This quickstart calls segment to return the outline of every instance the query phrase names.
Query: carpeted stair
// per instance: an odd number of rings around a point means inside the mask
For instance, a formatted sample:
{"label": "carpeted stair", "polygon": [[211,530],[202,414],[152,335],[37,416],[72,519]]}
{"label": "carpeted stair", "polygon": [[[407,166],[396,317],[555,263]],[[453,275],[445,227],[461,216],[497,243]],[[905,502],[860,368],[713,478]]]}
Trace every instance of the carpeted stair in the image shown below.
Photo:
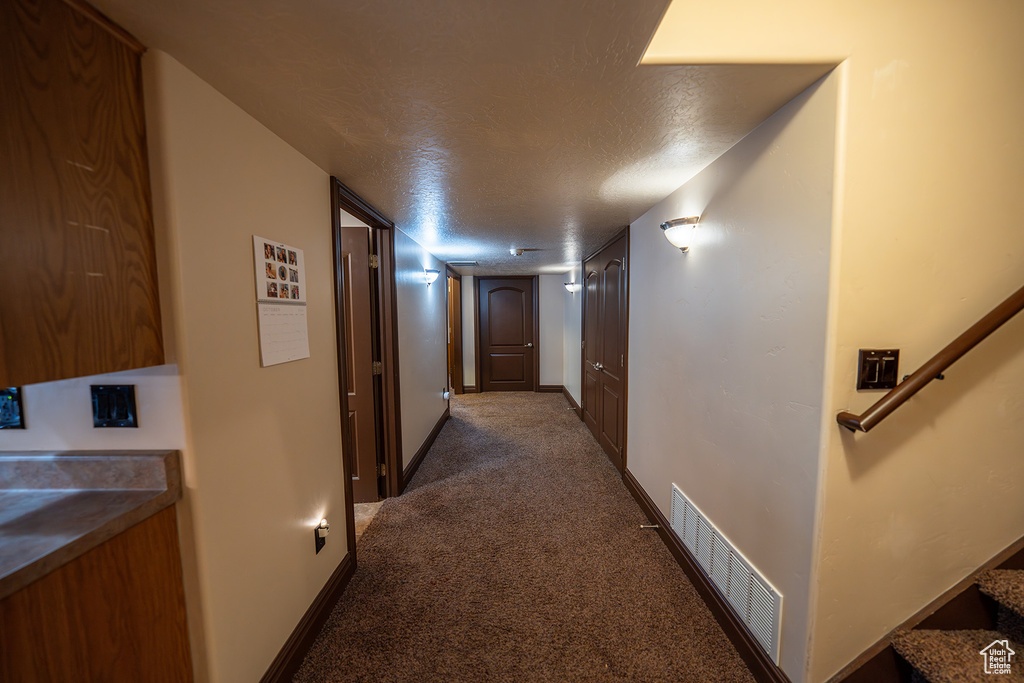
{"label": "carpeted stair", "polygon": [[[1015,557],[1000,568],[981,573],[973,586],[914,628],[893,635],[893,648],[906,665],[900,679],[914,682],[948,683],[970,681],[1024,681],[1024,569],[1016,568],[1020,561]],[[985,658],[980,652],[996,641],[1006,641],[998,647],[1007,647],[1014,653],[1010,658],[1010,674],[985,673]]]}

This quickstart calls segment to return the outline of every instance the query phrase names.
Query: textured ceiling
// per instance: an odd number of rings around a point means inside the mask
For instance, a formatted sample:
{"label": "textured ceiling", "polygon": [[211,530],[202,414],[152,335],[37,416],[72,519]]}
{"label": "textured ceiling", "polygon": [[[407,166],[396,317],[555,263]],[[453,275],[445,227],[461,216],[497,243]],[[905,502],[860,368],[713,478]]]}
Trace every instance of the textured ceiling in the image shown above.
{"label": "textured ceiling", "polygon": [[[150,46],[172,55],[325,170],[339,178],[437,256],[446,260],[477,260],[481,266],[460,272],[512,273],[563,272],[670,193],[828,70],[822,65],[636,66],[668,3],[659,0],[96,0],[94,4]],[[518,258],[509,254],[512,247],[531,249]]]}

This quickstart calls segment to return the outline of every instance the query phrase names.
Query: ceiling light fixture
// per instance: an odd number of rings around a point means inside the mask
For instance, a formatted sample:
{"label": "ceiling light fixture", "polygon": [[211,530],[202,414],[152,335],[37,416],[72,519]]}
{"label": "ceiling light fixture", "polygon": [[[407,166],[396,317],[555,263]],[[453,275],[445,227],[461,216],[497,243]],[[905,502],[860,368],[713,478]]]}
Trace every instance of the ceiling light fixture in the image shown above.
{"label": "ceiling light fixture", "polygon": [[424,269],[426,283],[428,287],[437,279],[439,275],[439,271],[434,269]]}
{"label": "ceiling light fixture", "polygon": [[700,219],[699,215],[690,217],[680,218],[667,221],[661,224],[661,228],[664,232],[666,239],[674,246],[678,248],[684,253],[688,252],[694,232]]}

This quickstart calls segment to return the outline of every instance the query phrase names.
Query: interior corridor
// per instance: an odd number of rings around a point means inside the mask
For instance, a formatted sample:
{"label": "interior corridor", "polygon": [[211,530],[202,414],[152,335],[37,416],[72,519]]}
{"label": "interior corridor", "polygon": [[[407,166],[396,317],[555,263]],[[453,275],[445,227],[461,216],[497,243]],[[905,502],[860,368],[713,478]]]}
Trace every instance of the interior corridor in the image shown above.
{"label": "interior corridor", "polygon": [[648,522],[593,437],[560,394],[518,392],[469,394],[452,398],[450,417],[403,496],[386,500],[359,542],[357,570],[295,678],[299,681],[388,680],[537,680],[728,681],[753,680],[739,656],[656,533],[639,527]]}

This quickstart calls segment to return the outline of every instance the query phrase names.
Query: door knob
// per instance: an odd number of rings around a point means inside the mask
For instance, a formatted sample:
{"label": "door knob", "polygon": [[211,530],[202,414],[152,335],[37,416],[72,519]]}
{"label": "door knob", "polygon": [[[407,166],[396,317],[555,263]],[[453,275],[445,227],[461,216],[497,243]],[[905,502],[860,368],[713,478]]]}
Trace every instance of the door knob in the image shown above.
{"label": "door knob", "polygon": [[533,343],[531,342],[529,342],[525,345],[528,347],[533,347]]}

